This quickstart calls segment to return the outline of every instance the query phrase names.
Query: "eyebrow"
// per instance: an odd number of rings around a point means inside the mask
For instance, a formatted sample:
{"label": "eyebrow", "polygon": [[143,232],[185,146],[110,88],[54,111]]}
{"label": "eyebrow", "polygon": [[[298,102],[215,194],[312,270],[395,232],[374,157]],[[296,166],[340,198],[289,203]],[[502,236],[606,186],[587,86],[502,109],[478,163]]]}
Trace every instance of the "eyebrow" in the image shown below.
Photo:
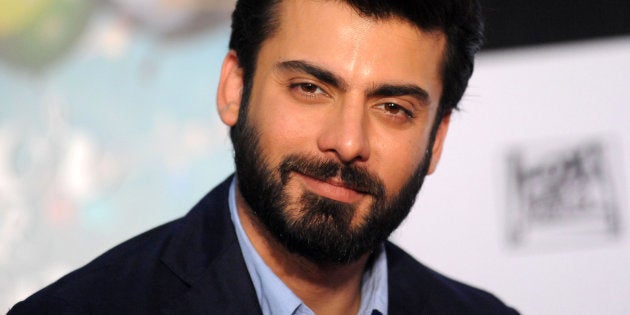
{"label": "eyebrow", "polygon": [[280,62],[277,66],[277,68],[284,70],[304,72],[314,77],[319,80],[332,86],[339,89],[346,90],[347,85],[345,81],[329,71],[320,67],[301,60],[293,60],[289,61]]}
{"label": "eyebrow", "polygon": [[[277,68],[283,70],[304,72],[327,84],[345,91],[348,85],[344,80],[333,73],[321,67],[302,60],[292,60],[280,62],[276,66]],[[430,98],[429,94],[425,89],[413,84],[383,84],[375,86],[365,94],[369,97],[384,97],[411,96],[415,98],[420,102],[424,104],[430,104]]]}
{"label": "eyebrow", "polygon": [[367,94],[368,97],[388,97],[407,96],[411,96],[415,98],[423,104],[430,104],[430,97],[428,92],[424,89],[416,85],[410,84],[397,85],[393,84],[384,84],[375,87],[369,90]]}

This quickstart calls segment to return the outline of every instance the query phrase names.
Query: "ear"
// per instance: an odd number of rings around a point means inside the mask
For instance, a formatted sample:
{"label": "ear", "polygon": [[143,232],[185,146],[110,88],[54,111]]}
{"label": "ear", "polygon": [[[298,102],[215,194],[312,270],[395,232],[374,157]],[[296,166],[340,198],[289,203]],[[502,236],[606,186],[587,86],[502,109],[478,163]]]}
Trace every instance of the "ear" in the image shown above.
{"label": "ear", "polygon": [[434,144],[432,149],[432,153],[430,165],[427,174],[432,174],[435,170],[440,159],[443,148],[451,117],[451,113],[449,112],[444,115],[439,123],[438,129],[435,138]]}
{"label": "ear", "polygon": [[230,127],[235,125],[237,121],[240,106],[243,87],[243,72],[239,65],[238,58],[236,52],[232,50],[230,50],[224,59],[221,71],[217,94],[217,109],[220,117],[223,122]]}

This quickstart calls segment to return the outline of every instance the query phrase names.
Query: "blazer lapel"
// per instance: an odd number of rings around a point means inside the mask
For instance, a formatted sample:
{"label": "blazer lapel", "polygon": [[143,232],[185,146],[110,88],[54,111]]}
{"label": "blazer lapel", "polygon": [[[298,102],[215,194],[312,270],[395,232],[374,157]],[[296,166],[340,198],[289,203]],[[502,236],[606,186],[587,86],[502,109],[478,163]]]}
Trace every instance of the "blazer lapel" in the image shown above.
{"label": "blazer lapel", "polygon": [[388,301],[388,314],[394,315],[397,314],[425,314],[428,301],[431,294],[430,289],[430,281],[425,274],[418,272],[418,268],[414,268],[414,265],[410,263],[406,253],[396,246],[388,241],[386,247],[388,270],[388,292],[389,296]]}
{"label": "blazer lapel", "polygon": [[203,276],[198,279],[184,295],[175,299],[173,304],[169,308],[164,310],[164,314],[262,314],[257,299],[256,294],[246,269],[239,266],[242,262],[240,248],[236,246],[229,246],[221,257],[216,259]]}
{"label": "blazer lapel", "polygon": [[256,294],[244,261],[242,255],[229,214],[228,201],[228,194],[231,176],[196,205],[189,213],[181,223],[162,257],[162,261],[174,273],[189,286],[189,290],[182,295],[175,296],[169,305],[162,311],[167,314],[257,314],[261,313]]}

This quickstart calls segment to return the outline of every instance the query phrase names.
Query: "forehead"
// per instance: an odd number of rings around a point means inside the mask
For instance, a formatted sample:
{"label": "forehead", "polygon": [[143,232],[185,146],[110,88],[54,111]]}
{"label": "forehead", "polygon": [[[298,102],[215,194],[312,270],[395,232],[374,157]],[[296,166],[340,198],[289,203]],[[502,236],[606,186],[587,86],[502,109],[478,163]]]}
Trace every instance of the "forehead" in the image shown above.
{"label": "forehead", "polygon": [[280,3],[276,11],[278,20],[277,30],[262,44],[258,62],[270,65],[289,60],[305,60],[331,70],[341,77],[358,84],[391,83],[416,83],[435,93],[441,93],[441,72],[442,58],[445,45],[445,35],[441,32],[427,32],[419,29],[414,25],[399,18],[377,19],[359,15],[355,9],[341,1],[309,0],[288,0]]}

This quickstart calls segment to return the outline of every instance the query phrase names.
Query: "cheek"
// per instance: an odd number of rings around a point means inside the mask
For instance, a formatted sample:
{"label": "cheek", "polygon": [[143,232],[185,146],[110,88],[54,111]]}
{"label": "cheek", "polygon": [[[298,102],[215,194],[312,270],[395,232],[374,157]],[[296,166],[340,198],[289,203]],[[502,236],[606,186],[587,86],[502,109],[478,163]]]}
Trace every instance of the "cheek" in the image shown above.
{"label": "cheek", "polygon": [[309,149],[309,145],[313,142],[317,118],[298,106],[293,104],[279,93],[272,91],[268,93],[260,93],[258,98],[252,100],[250,104],[249,123],[260,132],[260,145],[264,153],[268,155],[269,162],[275,165],[281,161],[284,156],[292,153],[303,152]]}
{"label": "cheek", "polygon": [[410,177],[421,164],[424,159],[427,141],[422,140],[422,132],[418,132],[415,137],[411,137],[404,139],[399,138],[395,139],[390,138],[386,141],[379,141],[377,146],[373,147],[375,151],[373,165],[380,178],[384,181],[388,194],[395,194],[399,192],[402,187],[410,178]]}

